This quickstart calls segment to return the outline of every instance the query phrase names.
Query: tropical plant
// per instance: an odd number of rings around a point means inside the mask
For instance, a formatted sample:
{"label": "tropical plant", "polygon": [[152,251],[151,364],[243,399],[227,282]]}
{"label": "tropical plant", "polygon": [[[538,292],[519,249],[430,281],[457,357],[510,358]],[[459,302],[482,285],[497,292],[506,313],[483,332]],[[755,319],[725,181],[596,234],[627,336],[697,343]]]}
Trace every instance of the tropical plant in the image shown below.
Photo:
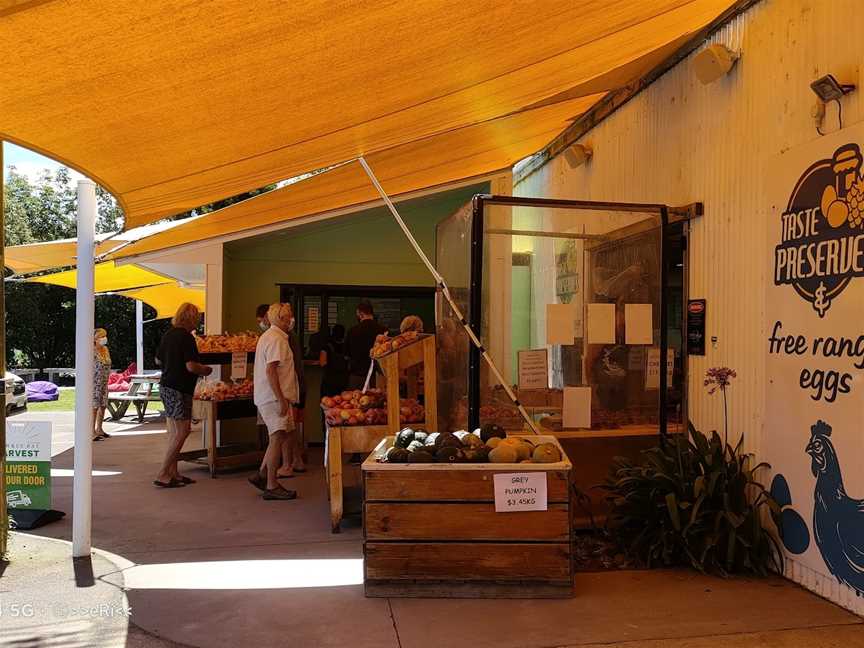
{"label": "tropical plant", "polygon": [[772,569],[782,573],[783,565],[779,547],[774,537],[762,524],[764,511],[779,512],[779,507],[755,475],[759,470],[770,467],[765,462],[753,465],[753,455],[741,451],[743,436],[734,447],[722,440],[716,430],[708,437],[690,425],[688,436],[677,435],[665,444],[646,451],[635,461],[620,457],[615,460],[603,488],[611,507],[609,523],[629,553],[649,566],[689,565],[702,572],[723,575],[742,572],[765,575]]}

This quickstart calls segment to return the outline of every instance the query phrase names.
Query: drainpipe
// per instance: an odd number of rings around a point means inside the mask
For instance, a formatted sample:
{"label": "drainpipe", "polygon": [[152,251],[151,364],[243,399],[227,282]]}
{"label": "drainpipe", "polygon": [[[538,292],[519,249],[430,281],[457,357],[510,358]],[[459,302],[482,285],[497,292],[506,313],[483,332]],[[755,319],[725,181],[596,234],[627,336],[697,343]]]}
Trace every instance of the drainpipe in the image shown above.
{"label": "drainpipe", "polygon": [[95,183],[88,179],[78,181],[77,194],[77,261],[75,369],[76,373],[73,498],[73,557],[89,557],[91,552],[92,486],[92,440],[94,425],[93,396],[94,349],[93,345],[95,296],[94,283],[95,227],[97,209]]}
{"label": "drainpipe", "polygon": [[143,302],[140,300],[136,300],[136,355],[137,373],[142,374],[144,373],[144,347],[143,324]]}

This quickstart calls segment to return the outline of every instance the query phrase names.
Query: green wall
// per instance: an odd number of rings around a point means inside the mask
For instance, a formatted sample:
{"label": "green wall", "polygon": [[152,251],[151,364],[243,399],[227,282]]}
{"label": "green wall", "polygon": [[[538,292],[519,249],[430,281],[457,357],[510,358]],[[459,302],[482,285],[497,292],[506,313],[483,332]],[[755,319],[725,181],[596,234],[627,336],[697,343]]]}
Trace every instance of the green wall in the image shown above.
{"label": "green wall", "polygon": [[[434,286],[433,280],[389,212],[382,207],[226,244],[223,289],[224,328],[229,331],[250,329],[255,327],[254,310],[259,303],[274,303],[279,297],[278,283],[295,283],[373,286]],[[430,259],[435,261],[435,228],[438,223],[450,215],[477,193],[489,192],[487,183],[396,204],[400,213]]]}

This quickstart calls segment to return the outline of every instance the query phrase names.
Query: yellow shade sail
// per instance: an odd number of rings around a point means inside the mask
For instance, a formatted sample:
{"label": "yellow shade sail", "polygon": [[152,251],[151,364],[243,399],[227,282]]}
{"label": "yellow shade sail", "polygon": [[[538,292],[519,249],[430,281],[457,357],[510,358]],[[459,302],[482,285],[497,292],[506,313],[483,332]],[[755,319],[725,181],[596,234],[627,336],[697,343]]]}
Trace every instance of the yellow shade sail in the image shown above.
{"label": "yellow shade sail", "polygon": [[670,46],[709,23],[734,3],[730,0],[545,0],[541,2],[502,2],[498,0],[441,0],[333,3],[329,0],[239,2],[235,0],[119,2],[112,0],[0,2],[0,39],[15,55],[0,57],[0,136],[65,162],[98,181],[114,193],[125,210],[128,228],[309,171],[442,136],[563,99],[573,99],[615,88],[668,55]]}
{"label": "yellow shade sail", "polygon": [[[6,247],[4,259],[5,266],[17,274],[25,274],[75,265],[77,261],[77,244],[75,238],[62,240]],[[100,255],[104,254],[119,246],[122,242],[115,240],[97,243],[96,254]]]}
{"label": "yellow shade sail", "polygon": [[[566,126],[570,119],[596,100],[597,95],[559,103],[391,149],[366,158],[385,190],[393,196],[486,174],[506,168],[544,145]],[[119,251],[114,258],[124,258],[227,235],[347,207],[352,207],[378,200],[379,196],[362,167],[355,161],[214,212],[184,222],[171,229],[137,241]]]}
{"label": "yellow shade sail", "polygon": [[142,301],[156,310],[156,319],[172,318],[180,305],[187,302],[196,305],[202,313],[205,308],[205,291],[201,289],[182,287],[175,284],[166,284],[162,285],[126,291],[117,291],[116,294]]}
{"label": "yellow shade sail", "polygon": [[[95,280],[94,285],[96,293],[120,291],[176,282],[175,280],[132,264],[119,266],[112,261],[97,264],[95,268]],[[34,277],[27,280],[28,282],[49,284],[73,288],[77,287],[77,270],[68,270]]]}

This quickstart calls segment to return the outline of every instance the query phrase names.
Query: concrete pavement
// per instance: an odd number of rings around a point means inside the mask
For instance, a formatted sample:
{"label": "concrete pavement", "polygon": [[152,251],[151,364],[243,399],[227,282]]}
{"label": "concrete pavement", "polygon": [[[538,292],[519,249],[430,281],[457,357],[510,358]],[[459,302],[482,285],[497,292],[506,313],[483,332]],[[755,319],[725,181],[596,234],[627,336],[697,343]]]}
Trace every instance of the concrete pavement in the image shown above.
{"label": "concrete pavement", "polygon": [[[577,575],[575,599],[565,601],[421,599],[366,599],[361,591],[361,529],[349,523],[340,535],[331,535],[320,458],[309,474],[291,480],[301,497],[293,502],[263,502],[240,473],[210,479],[204,470],[188,465],[185,472],[199,483],[169,492],[151,485],[165,439],[158,424],[108,426],[122,434],[94,446],[94,501],[94,544],[133,563],[102,577],[103,584],[124,591],[133,611],[131,623],[162,639],[190,646],[280,645],[309,647],[398,648],[544,648],[553,646],[702,648],[708,646],[751,646],[864,647],[862,620],[782,579],[726,580],[705,577],[688,571],[651,570]],[[55,477],[54,507],[71,512],[71,477]],[[71,538],[71,521],[67,519],[37,532],[56,538]],[[65,450],[55,458],[56,469],[71,469],[71,451]]]}

